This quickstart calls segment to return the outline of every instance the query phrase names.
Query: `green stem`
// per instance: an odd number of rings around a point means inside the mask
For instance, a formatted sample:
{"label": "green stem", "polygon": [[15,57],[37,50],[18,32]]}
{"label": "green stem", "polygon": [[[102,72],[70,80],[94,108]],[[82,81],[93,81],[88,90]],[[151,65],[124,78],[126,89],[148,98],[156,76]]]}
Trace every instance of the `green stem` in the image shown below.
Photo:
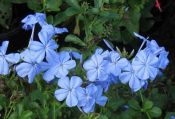
{"label": "green stem", "polygon": [[[142,91],[140,89],[139,92],[141,99],[143,105],[144,99],[143,98]],[[151,117],[148,112],[145,112],[148,118],[149,119],[151,119]]]}
{"label": "green stem", "polygon": [[146,112],[146,114],[148,118],[148,119],[152,119],[151,118],[148,112]]}
{"label": "green stem", "polygon": [[144,102],[141,90],[139,90],[139,93],[141,98],[142,104]]}

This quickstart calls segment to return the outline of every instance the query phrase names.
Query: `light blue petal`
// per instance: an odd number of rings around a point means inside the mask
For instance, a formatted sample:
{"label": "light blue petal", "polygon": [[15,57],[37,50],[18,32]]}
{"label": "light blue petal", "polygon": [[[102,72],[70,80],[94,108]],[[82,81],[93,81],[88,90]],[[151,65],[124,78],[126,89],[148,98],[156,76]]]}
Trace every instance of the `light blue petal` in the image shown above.
{"label": "light blue petal", "polygon": [[141,83],[137,77],[136,76],[132,76],[132,77],[129,82],[129,85],[131,89],[135,92],[138,92],[136,91],[140,90],[141,86],[142,87]]}
{"label": "light blue petal", "polygon": [[58,45],[55,40],[51,39],[50,39],[47,44],[47,46],[49,49],[53,49],[54,50],[58,48]]}
{"label": "light blue petal", "polygon": [[2,57],[0,57],[0,74],[5,75],[7,75],[9,72],[9,65],[6,60]]}
{"label": "light blue petal", "polygon": [[22,63],[16,66],[16,71],[18,75],[19,76],[23,78],[28,75],[28,74],[32,67],[32,65],[28,63]]}
{"label": "light blue petal", "polygon": [[38,36],[43,45],[46,46],[49,40],[49,38],[48,33],[44,31],[40,31],[38,34]]}
{"label": "light blue petal", "polygon": [[39,51],[44,50],[44,45],[41,43],[37,41],[32,41],[31,40],[29,49],[35,51]]}
{"label": "light blue petal", "polygon": [[4,55],[5,55],[9,44],[9,41],[3,41],[1,46],[0,47],[0,52]]}
{"label": "light blue petal", "polygon": [[73,89],[70,91],[69,92],[66,99],[66,104],[69,106],[67,107],[72,107],[77,105],[78,104],[78,100],[74,89]]}
{"label": "light blue petal", "polygon": [[68,61],[63,63],[63,66],[64,68],[69,70],[75,67],[76,66],[76,62],[74,60],[70,60]]}
{"label": "light blue petal", "polygon": [[97,79],[98,73],[96,69],[91,70],[87,71],[87,78],[88,80],[93,82]]}
{"label": "light blue petal", "polygon": [[65,77],[58,80],[58,86],[64,89],[70,89],[70,82],[68,77]]}
{"label": "light blue petal", "polygon": [[30,85],[33,81],[38,72],[37,73],[37,69],[34,68],[36,67],[32,67],[28,74],[28,82]]}
{"label": "light blue petal", "polygon": [[56,70],[55,67],[52,67],[44,73],[43,78],[44,80],[48,82],[52,81],[55,77]]}
{"label": "light blue petal", "polygon": [[119,77],[120,81],[124,84],[128,83],[131,78],[131,73],[129,72],[123,72],[123,74],[122,72],[120,76],[119,74]]}
{"label": "light blue petal", "polygon": [[95,66],[96,66],[92,60],[88,60],[84,62],[86,63],[83,64],[83,68],[86,70],[90,70],[95,68]]}
{"label": "light blue petal", "polygon": [[105,106],[106,103],[108,98],[105,96],[100,96],[100,97],[96,99],[96,103],[101,106]]}
{"label": "light blue petal", "polygon": [[76,88],[81,86],[83,82],[81,78],[77,76],[72,76],[70,80],[70,87],[71,89]]}
{"label": "light blue petal", "polygon": [[59,89],[57,90],[56,90],[54,94],[57,100],[59,101],[63,101],[67,96],[69,92],[67,89]]}
{"label": "light blue petal", "polygon": [[17,53],[12,53],[7,55],[6,54],[5,58],[8,62],[14,64],[18,63],[20,59],[20,55]]}

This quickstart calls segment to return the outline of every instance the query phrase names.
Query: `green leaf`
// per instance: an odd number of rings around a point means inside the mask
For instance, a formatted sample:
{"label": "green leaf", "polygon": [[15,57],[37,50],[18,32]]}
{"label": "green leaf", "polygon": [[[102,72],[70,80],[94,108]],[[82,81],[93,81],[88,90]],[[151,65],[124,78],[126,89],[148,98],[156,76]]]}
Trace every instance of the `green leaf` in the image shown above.
{"label": "green leaf", "polygon": [[80,0],[65,0],[66,3],[71,6],[75,8],[80,8],[79,2],[78,1]]}
{"label": "green leaf", "polygon": [[46,10],[49,11],[60,11],[60,8],[59,8],[62,4],[62,0],[47,0],[46,3]]}
{"label": "green leaf", "polygon": [[81,39],[74,35],[71,34],[67,36],[66,35],[65,42],[70,42],[76,44],[80,46],[86,46],[86,45]]}
{"label": "green leaf", "polygon": [[132,99],[128,102],[129,106],[130,107],[136,110],[140,110],[141,107],[140,106],[137,100],[133,99]]}
{"label": "green leaf", "polygon": [[24,105],[23,104],[19,104],[18,103],[17,108],[18,115],[21,115],[22,114]]}
{"label": "green leaf", "polygon": [[146,110],[148,110],[152,108],[153,106],[153,102],[152,101],[146,100],[144,103],[143,108]]}
{"label": "green leaf", "polygon": [[29,0],[27,3],[28,7],[33,10],[36,11],[41,11],[43,7],[41,2],[38,0]]}
{"label": "green leaf", "polygon": [[72,16],[80,13],[81,11],[81,10],[73,8],[74,7],[69,7],[71,8],[67,8],[64,12],[58,13],[59,14],[55,15],[54,20],[54,25],[57,25],[61,23],[66,21],[67,20]]}
{"label": "green leaf", "polygon": [[10,2],[2,2],[1,0],[0,5],[0,26],[5,27],[3,28],[9,29],[9,26],[8,25],[11,19],[12,15],[12,6]]}
{"label": "green leaf", "polygon": [[19,119],[32,119],[33,112],[29,110],[25,111],[23,111],[22,114],[21,114]]}
{"label": "green leaf", "polygon": [[153,107],[149,112],[150,116],[152,117],[156,117],[156,118],[161,116],[162,111],[161,110],[159,107]]}
{"label": "green leaf", "polygon": [[99,115],[101,116],[97,119],[107,119],[109,118],[105,115]]}

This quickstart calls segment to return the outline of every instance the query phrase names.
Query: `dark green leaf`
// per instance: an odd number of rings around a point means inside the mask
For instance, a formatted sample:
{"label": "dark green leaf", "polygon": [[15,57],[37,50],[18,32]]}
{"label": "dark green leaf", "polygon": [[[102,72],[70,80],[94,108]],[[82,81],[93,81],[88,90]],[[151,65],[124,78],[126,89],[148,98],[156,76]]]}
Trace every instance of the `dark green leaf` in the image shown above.
{"label": "dark green leaf", "polygon": [[65,42],[70,42],[74,44],[76,44],[80,46],[86,46],[86,45],[81,39],[74,35],[71,34],[67,36],[66,35]]}
{"label": "dark green leaf", "polygon": [[152,108],[153,106],[153,102],[152,101],[146,100],[144,103],[143,108],[146,110],[148,110]]}
{"label": "dark green leaf", "polygon": [[59,8],[62,4],[62,0],[47,0],[46,3],[46,10],[49,11],[60,11],[60,8]]}
{"label": "dark green leaf", "polygon": [[162,111],[161,110],[159,107],[153,107],[149,112],[150,116],[152,117],[156,117],[156,118],[161,116]]}
{"label": "dark green leaf", "polygon": [[130,100],[129,100],[128,104],[130,105],[128,106],[136,110],[140,110],[141,107],[140,106],[137,100],[133,99],[132,99]]}

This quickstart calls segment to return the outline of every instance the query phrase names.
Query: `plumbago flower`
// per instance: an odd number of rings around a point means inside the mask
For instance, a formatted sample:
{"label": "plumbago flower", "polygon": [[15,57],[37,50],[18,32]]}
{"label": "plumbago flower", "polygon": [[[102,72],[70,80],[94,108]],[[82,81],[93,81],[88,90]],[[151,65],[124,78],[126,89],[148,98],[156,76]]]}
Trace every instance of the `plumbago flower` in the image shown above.
{"label": "plumbago flower", "polygon": [[142,50],[140,51],[139,51],[135,57],[132,62],[133,69],[137,72],[136,74],[138,77],[139,78],[143,80],[152,79],[152,80],[155,79],[156,75],[157,76],[159,70],[158,67],[158,59],[154,54],[148,53],[143,50]]}
{"label": "plumbago flower", "polygon": [[20,55],[17,53],[13,53],[6,55],[6,52],[8,47],[9,41],[4,41],[0,47],[0,67],[1,65],[0,70],[0,74],[5,75],[9,74],[9,67],[14,64],[18,63],[20,59]]}
{"label": "plumbago flower", "polygon": [[25,50],[25,51],[21,53],[21,58],[23,61],[23,62],[16,66],[16,71],[18,75],[19,76],[23,78],[27,76],[28,78],[28,83],[32,83],[34,79],[35,76],[40,73],[40,68],[39,63],[35,60],[37,59],[35,53],[34,53],[29,50]]}
{"label": "plumbago flower", "polygon": [[55,51],[58,47],[57,43],[52,39],[49,39],[48,35],[46,34],[48,33],[43,32],[39,32],[38,37],[39,35],[40,42],[38,41],[32,41],[29,47],[29,49],[33,51],[37,54],[38,58],[36,58],[40,61],[44,61],[43,60],[46,56],[47,61],[49,59],[55,58],[53,57],[55,53],[56,55],[56,51]]}
{"label": "plumbago flower", "polygon": [[97,80],[99,80],[103,81],[107,79],[108,77],[108,75],[106,71],[106,66],[108,62],[106,61],[108,60],[104,60],[102,55],[95,53],[97,54],[92,55],[92,57],[83,64],[83,68],[87,71],[87,78],[88,80],[93,82]]}
{"label": "plumbago flower", "polygon": [[81,111],[86,112],[84,113],[94,112],[95,104],[95,103],[101,106],[104,106],[105,105],[107,101],[107,97],[106,96],[102,96],[103,90],[104,89],[100,86],[96,86],[93,84],[88,85],[86,88],[78,87],[80,88],[77,88],[78,101],[79,99],[78,104],[79,105],[77,105]]}
{"label": "plumbago flower", "polygon": [[40,64],[43,66],[41,66],[42,68],[40,69],[46,70],[46,71],[43,76],[44,80],[47,80],[45,81],[49,82],[55,78],[55,77],[60,78],[64,77],[70,72],[68,71],[72,69],[76,66],[76,62],[73,60],[71,58],[69,54],[69,52],[63,51],[59,53],[54,56],[54,59],[52,59],[48,60],[48,63],[44,62]]}
{"label": "plumbago flower", "polygon": [[130,63],[128,63],[128,65],[122,69],[122,72],[120,76],[119,74],[119,78],[121,82],[121,83],[125,84],[129,83],[129,85],[133,92],[134,91],[135,92],[142,88],[146,83],[146,80],[142,80],[137,77],[137,73],[135,69],[134,69],[132,64]]}
{"label": "plumbago flower", "polygon": [[28,30],[32,29],[35,25],[37,23],[41,24],[39,25],[41,26],[47,24],[46,19],[46,15],[42,13],[35,13],[34,15],[30,15],[26,16],[21,22],[25,25],[23,25],[23,29]]}
{"label": "plumbago flower", "polygon": [[55,91],[55,96],[58,101],[63,101],[66,97],[66,104],[70,107],[76,106],[78,103],[78,99],[76,89],[81,86],[82,82],[82,79],[81,78],[76,76],[72,76],[70,80],[68,79],[70,78],[66,77],[59,79],[58,84],[59,88],[60,87],[62,88]]}

